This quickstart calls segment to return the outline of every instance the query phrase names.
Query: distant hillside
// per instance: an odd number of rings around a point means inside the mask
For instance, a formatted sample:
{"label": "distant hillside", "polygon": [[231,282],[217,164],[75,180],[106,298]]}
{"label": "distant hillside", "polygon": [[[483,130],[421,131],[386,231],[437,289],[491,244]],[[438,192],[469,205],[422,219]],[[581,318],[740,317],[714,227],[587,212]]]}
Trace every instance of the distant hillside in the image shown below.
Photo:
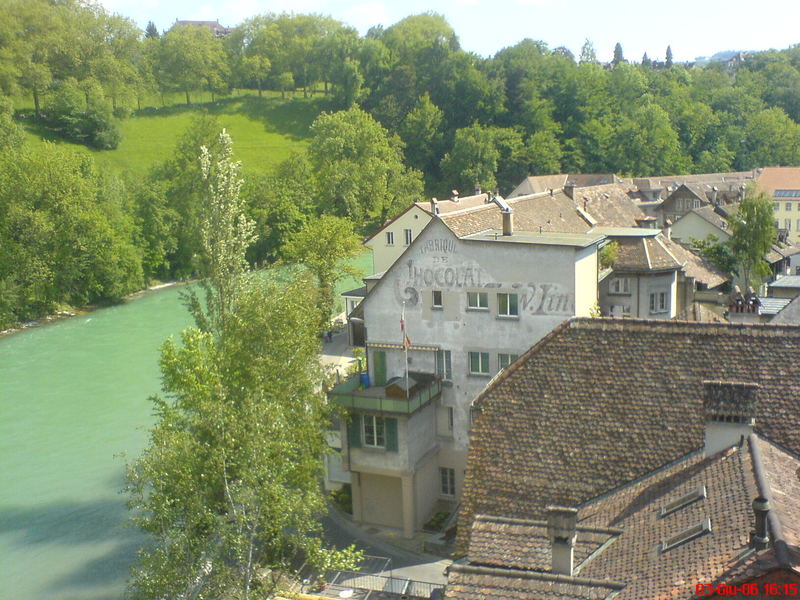
{"label": "distant hillside", "polygon": [[[288,156],[292,151],[304,148],[309,134],[309,127],[321,110],[320,100],[296,98],[283,100],[278,97],[262,98],[247,95],[188,107],[181,105],[145,109],[120,122],[122,141],[116,150],[105,151],[85,150],[92,153],[98,165],[118,171],[126,170],[143,174],[151,167],[166,160],[175,147],[177,141],[196,115],[206,112],[215,115],[233,137],[236,158],[242,161],[244,172],[261,172],[268,171]],[[54,137],[31,121],[24,121],[29,139],[34,142],[46,139],[75,147],[79,146]]]}

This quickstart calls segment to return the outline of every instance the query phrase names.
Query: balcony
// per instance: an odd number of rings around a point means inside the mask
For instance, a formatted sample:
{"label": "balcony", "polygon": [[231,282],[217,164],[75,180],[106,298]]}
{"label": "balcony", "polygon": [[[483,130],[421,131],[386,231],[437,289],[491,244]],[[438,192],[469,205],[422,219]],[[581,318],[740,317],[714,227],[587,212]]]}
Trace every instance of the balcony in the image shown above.
{"label": "balcony", "polygon": [[338,384],[328,392],[329,399],[337,405],[346,409],[372,411],[404,415],[411,415],[441,395],[441,381],[431,374],[419,373],[409,373],[409,384],[408,397],[406,397],[405,382],[405,377],[395,377],[389,380],[386,385],[363,388],[358,374]]}

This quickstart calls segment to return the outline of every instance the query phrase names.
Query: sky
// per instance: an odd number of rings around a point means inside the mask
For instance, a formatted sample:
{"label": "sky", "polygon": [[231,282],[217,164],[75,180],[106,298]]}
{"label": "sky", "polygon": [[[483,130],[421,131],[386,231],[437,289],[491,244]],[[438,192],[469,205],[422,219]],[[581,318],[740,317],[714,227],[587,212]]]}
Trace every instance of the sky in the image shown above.
{"label": "sky", "polygon": [[219,20],[222,25],[232,27],[249,17],[271,12],[317,13],[332,17],[356,28],[362,35],[373,25],[389,26],[407,16],[432,11],[444,15],[457,34],[464,49],[487,57],[526,38],[544,41],[551,48],[566,46],[577,56],[585,40],[591,40],[601,61],[610,61],[617,41],[621,44],[626,59],[639,62],[645,51],[651,59],[663,60],[667,46],[671,45],[674,61],[689,61],[725,50],[761,50],[786,47],[800,42],[800,30],[797,26],[800,9],[798,0],[662,0],[658,2],[650,0],[427,0],[183,0],[99,0],[108,11],[131,18],[143,29],[150,20],[161,30],[167,30],[175,20]]}

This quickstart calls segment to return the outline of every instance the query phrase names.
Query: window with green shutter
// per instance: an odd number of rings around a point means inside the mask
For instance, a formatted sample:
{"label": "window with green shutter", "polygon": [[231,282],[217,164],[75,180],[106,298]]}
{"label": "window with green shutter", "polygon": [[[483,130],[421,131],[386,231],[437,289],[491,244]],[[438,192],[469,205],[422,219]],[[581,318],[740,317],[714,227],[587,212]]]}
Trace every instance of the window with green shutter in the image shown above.
{"label": "window with green shutter", "polygon": [[351,448],[361,448],[361,416],[358,414],[351,414],[347,425],[348,443]]}

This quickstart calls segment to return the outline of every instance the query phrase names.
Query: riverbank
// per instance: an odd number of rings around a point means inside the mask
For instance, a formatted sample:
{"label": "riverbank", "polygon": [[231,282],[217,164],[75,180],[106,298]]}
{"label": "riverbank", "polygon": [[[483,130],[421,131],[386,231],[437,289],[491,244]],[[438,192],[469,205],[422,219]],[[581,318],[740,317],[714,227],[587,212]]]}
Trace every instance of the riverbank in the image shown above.
{"label": "riverbank", "polygon": [[196,280],[184,280],[182,281],[160,282],[127,295],[117,301],[98,304],[91,304],[79,308],[67,306],[58,311],[4,330],[0,330],[0,339],[7,337],[28,329],[45,325],[78,316],[82,316],[100,309],[124,303],[144,296],[150,293],[172,287],[184,285],[191,283]]}

